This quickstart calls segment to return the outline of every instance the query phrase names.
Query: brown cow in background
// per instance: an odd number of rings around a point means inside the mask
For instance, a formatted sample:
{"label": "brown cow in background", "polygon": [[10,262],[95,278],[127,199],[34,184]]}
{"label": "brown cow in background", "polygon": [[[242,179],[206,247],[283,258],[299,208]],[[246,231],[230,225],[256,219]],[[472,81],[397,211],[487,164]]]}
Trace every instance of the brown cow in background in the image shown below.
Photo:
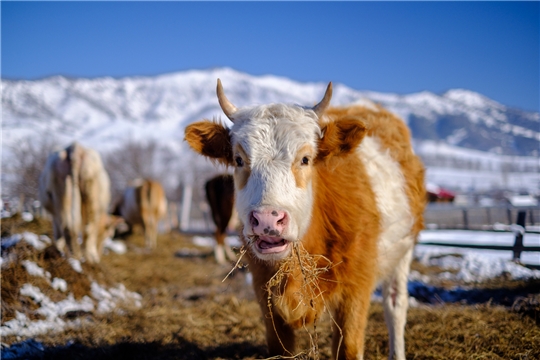
{"label": "brown cow in background", "polygon": [[207,181],[205,185],[205,192],[211,210],[212,218],[216,226],[215,234],[216,244],[214,251],[216,261],[220,264],[226,264],[226,256],[229,260],[236,261],[236,255],[225,241],[227,228],[234,211],[234,183],[233,176],[228,174],[221,174]]}
{"label": "brown cow in background", "polygon": [[113,215],[121,216],[132,230],[134,225],[141,225],[144,233],[146,247],[150,249],[156,248],[157,244],[158,225],[161,218],[165,217],[167,210],[167,200],[163,188],[159,182],[145,179],[145,180],[138,179],[133,182],[132,186],[126,188],[121,198],[117,203],[113,210]]}
{"label": "brown cow in background", "polygon": [[95,150],[86,148],[75,142],[63,150],[57,151],[50,154],[40,177],[39,198],[43,206],[53,216],[53,227],[55,243],[59,250],[64,252],[67,243],[67,250],[76,258],[80,259],[82,255],[78,237],[82,236],[84,251],[84,256],[90,263],[98,263],[103,249],[103,241],[110,235],[111,221],[107,213],[110,200],[110,182],[109,177],[103,166],[100,156]]}

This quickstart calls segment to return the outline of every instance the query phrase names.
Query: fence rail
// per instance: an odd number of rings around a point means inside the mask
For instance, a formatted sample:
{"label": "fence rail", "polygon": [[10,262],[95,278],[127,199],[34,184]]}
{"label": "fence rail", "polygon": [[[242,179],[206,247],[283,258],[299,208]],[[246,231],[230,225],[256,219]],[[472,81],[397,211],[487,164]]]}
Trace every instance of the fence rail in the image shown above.
{"label": "fence rail", "polygon": [[[497,231],[504,230],[513,232],[515,237],[513,246],[496,245],[452,243],[446,242],[421,242],[422,245],[444,246],[493,250],[512,251],[514,261],[519,261],[523,252],[540,252],[540,246],[523,246],[523,239],[526,233],[540,233],[537,227],[540,219],[540,207],[522,207],[522,208],[506,206],[492,207],[461,207],[439,206],[428,206],[425,215],[426,223],[428,228],[437,229],[460,230],[480,230]],[[455,220],[461,215],[461,222]],[[515,222],[511,222],[514,215],[515,217]],[[477,221],[482,218],[484,221]],[[473,224],[471,220],[475,221]]]}
{"label": "fence rail", "polygon": [[[462,207],[444,204],[430,204],[424,214],[426,229],[456,230],[509,231],[514,232],[515,240],[513,246],[485,245],[439,242],[421,242],[425,245],[460,247],[482,249],[513,251],[515,260],[519,260],[522,252],[540,252],[540,246],[523,246],[523,237],[528,233],[540,233],[540,206],[530,207],[496,206],[488,207]],[[186,234],[213,234],[214,226],[209,213],[209,208],[202,206],[203,202],[188,185],[183,191],[182,202],[170,202],[168,214],[163,227],[168,230],[174,229]],[[29,211],[35,215],[48,217],[41,207],[33,207],[24,211]]]}
{"label": "fence rail", "polygon": [[461,207],[450,205],[429,204],[424,214],[424,220],[428,229],[451,229],[474,230],[496,230],[494,231],[507,230],[508,226],[518,223],[517,219],[521,212],[525,216],[521,221],[525,228],[529,227],[528,232],[536,232],[533,227],[538,226],[540,229],[540,206],[530,207],[497,206],[487,207]]}

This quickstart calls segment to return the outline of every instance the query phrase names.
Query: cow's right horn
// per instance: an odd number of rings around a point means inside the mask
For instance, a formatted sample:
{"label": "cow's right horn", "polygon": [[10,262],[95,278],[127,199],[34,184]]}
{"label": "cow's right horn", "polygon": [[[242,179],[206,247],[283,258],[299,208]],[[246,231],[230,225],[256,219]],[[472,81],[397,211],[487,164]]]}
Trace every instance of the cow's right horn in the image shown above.
{"label": "cow's right horn", "polygon": [[237,109],[227,98],[224,93],[222,85],[220,80],[218,77],[217,84],[217,88],[216,90],[219,104],[225,114],[230,120],[234,122],[233,118],[232,117],[234,113],[236,113]]}

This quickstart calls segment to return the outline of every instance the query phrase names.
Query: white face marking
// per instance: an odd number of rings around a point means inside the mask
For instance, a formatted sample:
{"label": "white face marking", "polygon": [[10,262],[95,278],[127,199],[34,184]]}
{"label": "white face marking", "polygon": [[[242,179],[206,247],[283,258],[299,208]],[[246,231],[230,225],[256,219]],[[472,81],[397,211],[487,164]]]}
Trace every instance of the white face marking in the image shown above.
{"label": "white face marking", "polygon": [[[308,171],[312,164],[320,132],[316,116],[312,111],[296,107],[279,104],[274,104],[248,109],[241,109],[235,116],[235,123],[231,130],[231,134],[235,164],[236,204],[239,216],[244,225],[244,236],[249,237],[254,235],[250,220],[252,212],[267,209],[285,212],[287,216],[287,224],[278,237],[291,242],[296,241],[304,235],[310,223],[313,203],[313,191],[310,177],[300,187],[292,169],[295,162],[301,162],[304,157],[308,157],[308,163],[296,168],[297,172]],[[262,254],[255,252],[263,260],[277,260],[285,254]],[[237,161],[237,156],[242,159]]]}

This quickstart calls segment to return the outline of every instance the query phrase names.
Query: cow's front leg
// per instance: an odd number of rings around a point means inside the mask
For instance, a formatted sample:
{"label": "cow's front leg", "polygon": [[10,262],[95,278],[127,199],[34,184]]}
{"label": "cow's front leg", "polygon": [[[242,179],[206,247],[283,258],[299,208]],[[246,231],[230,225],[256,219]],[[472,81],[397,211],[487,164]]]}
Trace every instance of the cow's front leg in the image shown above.
{"label": "cow's front leg", "polygon": [[268,299],[269,295],[266,289],[266,283],[268,280],[261,273],[257,274],[261,269],[251,261],[249,265],[255,265],[252,267],[254,283],[253,284],[254,290],[263,315],[266,331],[266,339],[270,356],[281,356],[290,357],[295,355],[295,339],[294,328],[286,322],[280,314],[276,310],[272,300]]}
{"label": "cow's front leg", "polygon": [[269,353],[270,356],[283,356],[290,357],[295,355],[295,338],[294,329],[288,324],[285,321],[276,311],[268,309],[268,306],[265,299],[264,304],[262,304],[266,330],[266,336]]}
{"label": "cow's front leg", "polygon": [[147,220],[143,220],[143,225],[145,240],[145,244],[146,248],[150,250],[154,250],[157,246],[157,229],[158,225],[157,221],[149,216],[147,216],[148,218]]}
{"label": "cow's front leg", "polygon": [[350,298],[344,299],[339,307],[334,313],[333,333],[332,342],[332,352],[334,359],[346,360],[359,359],[363,359],[365,329],[367,324],[367,320],[370,303],[370,298],[371,294],[369,290],[363,289],[364,294],[355,294],[349,293]]}
{"label": "cow's front leg", "polygon": [[84,227],[83,238],[85,252],[85,256],[86,260],[90,263],[99,263],[100,259],[100,254],[98,251],[98,230],[96,224],[88,224]]}
{"label": "cow's front leg", "polygon": [[79,236],[78,232],[74,229],[66,228],[63,232],[65,240],[65,244],[67,244],[67,247],[69,251],[70,255],[76,259],[81,259],[82,255],[81,249],[78,236]]}
{"label": "cow's front leg", "polygon": [[215,260],[219,264],[228,264],[227,259],[232,261],[236,261],[236,255],[234,252],[226,242],[226,234],[218,229],[215,232],[216,245],[214,249]]}
{"label": "cow's front leg", "polygon": [[63,254],[65,254],[66,248],[66,240],[59,220],[56,216],[53,220],[53,231],[54,243],[57,249]]}

